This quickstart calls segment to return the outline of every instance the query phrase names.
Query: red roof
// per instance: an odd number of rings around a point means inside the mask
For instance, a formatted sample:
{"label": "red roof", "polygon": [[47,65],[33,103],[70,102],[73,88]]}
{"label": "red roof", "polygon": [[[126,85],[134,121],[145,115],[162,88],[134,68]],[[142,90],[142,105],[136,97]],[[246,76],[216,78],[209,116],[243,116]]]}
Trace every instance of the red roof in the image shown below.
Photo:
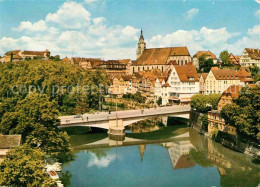
{"label": "red roof", "polygon": [[198,74],[196,70],[196,67],[193,65],[174,65],[174,67],[176,71],[181,82],[197,82],[199,81]]}

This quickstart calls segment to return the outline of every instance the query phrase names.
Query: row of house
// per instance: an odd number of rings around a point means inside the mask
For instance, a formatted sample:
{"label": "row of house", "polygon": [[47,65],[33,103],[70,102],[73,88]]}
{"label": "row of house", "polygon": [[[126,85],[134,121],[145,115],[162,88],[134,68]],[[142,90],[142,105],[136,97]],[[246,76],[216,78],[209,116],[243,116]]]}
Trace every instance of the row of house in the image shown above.
{"label": "row of house", "polygon": [[212,67],[209,73],[204,73],[200,74],[196,72],[196,67],[190,63],[186,65],[171,65],[164,73],[159,69],[155,69],[142,71],[134,73],[129,75],[115,76],[111,78],[111,85],[109,91],[109,93],[114,95],[121,96],[128,93],[134,94],[137,92],[141,92],[142,96],[147,98],[149,100],[157,101],[160,97],[162,100],[162,105],[177,103],[186,103],[190,102],[190,98],[194,95],[199,93],[207,95],[217,93],[222,93],[229,87],[233,85],[239,85],[243,86],[255,83],[251,76],[250,72],[248,72],[246,68],[241,68],[237,71],[232,69],[220,69],[217,67]]}
{"label": "row of house", "polygon": [[111,76],[121,75],[130,74],[130,67],[132,63],[133,62],[129,59],[113,60],[103,60],[99,58],[87,58],[73,57],[71,60],[67,58],[63,60],[70,62],[70,63],[78,65],[84,68],[85,69],[94,69],[101,68],[103,69]]}

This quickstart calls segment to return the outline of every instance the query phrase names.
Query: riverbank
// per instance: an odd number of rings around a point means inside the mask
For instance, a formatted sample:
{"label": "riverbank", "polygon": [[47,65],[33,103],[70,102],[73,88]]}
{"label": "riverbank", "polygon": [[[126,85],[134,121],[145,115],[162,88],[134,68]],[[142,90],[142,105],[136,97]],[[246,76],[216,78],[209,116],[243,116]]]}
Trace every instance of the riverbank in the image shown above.
{"label": "riverbank", "polygon": [[202,134],[208,138],[209,138],[215,141],[232,150],[240,152],[253,157],[254,158],[258,160],[260,160],[260,149],[259,144],[257,148],[256,145],[257,147],[256,143],[253,143],[248,140],[245,139],[238,136],[231,135],[221,131],[217,131],[219,132],[214,136],[209,136],[208,131],[207,133],[203,127],[201,119],[202,114],[196,111],[192,110],[191,111],[189,125],[194,129],[201,134]]}

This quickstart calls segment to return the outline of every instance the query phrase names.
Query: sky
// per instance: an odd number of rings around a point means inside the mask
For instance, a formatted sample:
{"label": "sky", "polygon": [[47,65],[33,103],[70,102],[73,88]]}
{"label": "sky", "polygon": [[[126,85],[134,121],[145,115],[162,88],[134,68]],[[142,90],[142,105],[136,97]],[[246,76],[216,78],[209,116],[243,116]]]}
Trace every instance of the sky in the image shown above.
{"label": "sky", "polygon": [[73,0],[0,0],[0,55],[4,55],[5,52],[18,49],[23,50],[36,50],[38,51],[48,49],[53,56],[58,54],[62,57],[94,57],[105,59],[117,59],[130,58],[135,60],[136,56],[136,50],[141,28],[143,29],[144,37],[148,48],[169,47],[187,46],[191,55],[193,55],[200,50],[210,50],[218,56],[221,51],[226,50],[236,55],[241,55],[244,48],[260,48],[260,4],[255,0]]}

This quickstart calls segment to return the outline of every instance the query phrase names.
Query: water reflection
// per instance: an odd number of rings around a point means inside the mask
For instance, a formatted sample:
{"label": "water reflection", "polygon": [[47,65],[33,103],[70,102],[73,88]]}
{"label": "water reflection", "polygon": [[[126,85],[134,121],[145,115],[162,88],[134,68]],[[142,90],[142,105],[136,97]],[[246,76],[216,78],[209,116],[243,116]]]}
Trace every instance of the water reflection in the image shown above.
{"label": "water reflection", "polygon": [[[157,131],[154,137],[146,135],[151,133],[140,133],[131,137],[126,137],[124,141],[117,141],[106,138],[93,142],[75,146],[75,151],[76,159],[63,167],[64,171],[68,171],[72,174],[70,186],[166,186],[258,186],[260,179],[259,166],[251,163],[251,158],[239,153],[232,151],[213,141],[199,134],[192,129],[186,128],[178,129],[170,127],[166,127],[166,129]],[[174,136],[165,138],[165,136],[160,136],[159,133],[165,134],[166,131]]]}
{"label": "water reflection", "polygon": [[171,159],[172,165],[174,169],[187,168],[194,166],[195,164],[194,162],[190,160],[189,155],[190,148],[194,148],[193,147],[189,140],[185,140],[183,141],[182,141],[162,143],[162,146],[166,147],[168,149],[169,155]]}

